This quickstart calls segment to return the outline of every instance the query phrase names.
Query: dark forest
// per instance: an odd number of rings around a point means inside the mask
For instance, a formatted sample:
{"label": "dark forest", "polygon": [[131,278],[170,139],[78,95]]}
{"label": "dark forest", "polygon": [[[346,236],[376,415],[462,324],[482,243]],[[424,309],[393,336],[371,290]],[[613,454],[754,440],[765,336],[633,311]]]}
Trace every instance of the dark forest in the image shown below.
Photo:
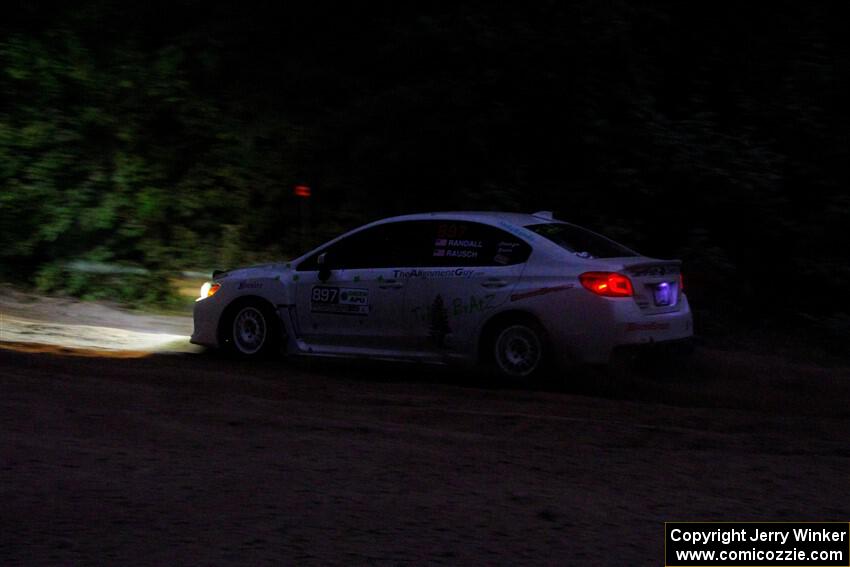
{"label": "dark forest", "polygon": [[[846,232],[850,218],[848,116],[850,54],[841,4],[784,2],[766,4],[586,2],[491,3],[214,3],[182,1],[165,4],[92,2],[73,5],[16,4],[0,21],[0,271],[5,279],[78,295],[94,293],[104,278],[69,271],[72,262],[100,262],[144,270],[104,293],[158,301],[169,295],[166,274],[292,257],[339,232],[387,215],[434,210],[555,210],[557,217],[595,229],[651,256],[681,258],[699,332],[718,337],[736,330],[779,330],[844,349],[850,328],[846,291],[850,283]],[[294,185],[311,186],[310,222],[305,233]]]}

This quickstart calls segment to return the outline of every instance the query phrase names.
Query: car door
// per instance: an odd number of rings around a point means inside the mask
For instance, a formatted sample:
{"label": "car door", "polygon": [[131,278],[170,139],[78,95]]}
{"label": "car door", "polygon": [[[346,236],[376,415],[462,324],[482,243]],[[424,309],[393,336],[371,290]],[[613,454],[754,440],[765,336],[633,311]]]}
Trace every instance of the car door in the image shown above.
{"label": "car door", "polygon": [[[393,348],[403,330],[403,305],[405,281],[384,277],[397,264],[404,247],[405,223],[387,223],[363,229],[319,250],[296,267],[296,319],[299,336],[309,344],[332,352],[336,348]],[[328,269],[328,274],[322,274],[322,264]]]}
{"label": "car door", "polygon": [[511,292],[519,281],[531,251],[530,245],[518,237],[493,226],[465,220],[436,220],[423,223],[419,230],[425,241],[421,247],[424,251],[418,258],[418,266],[401,275],[406,280],[405,315],[411,339],[411,348],[434,350],[446,354],[466,352],[473,347],[481,321],[509,301]]}

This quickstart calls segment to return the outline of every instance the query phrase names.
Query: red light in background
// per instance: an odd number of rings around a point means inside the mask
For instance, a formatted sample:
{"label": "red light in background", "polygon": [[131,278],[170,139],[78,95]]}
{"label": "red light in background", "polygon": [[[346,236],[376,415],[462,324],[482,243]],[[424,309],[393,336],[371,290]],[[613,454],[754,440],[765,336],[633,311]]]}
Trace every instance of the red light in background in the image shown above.
{"label": "red light in background", "polygon": [[311,187],[304,185],[296,185],[294,188],[294,195],[298,197],[305,198],[309,198],[311,195]]}

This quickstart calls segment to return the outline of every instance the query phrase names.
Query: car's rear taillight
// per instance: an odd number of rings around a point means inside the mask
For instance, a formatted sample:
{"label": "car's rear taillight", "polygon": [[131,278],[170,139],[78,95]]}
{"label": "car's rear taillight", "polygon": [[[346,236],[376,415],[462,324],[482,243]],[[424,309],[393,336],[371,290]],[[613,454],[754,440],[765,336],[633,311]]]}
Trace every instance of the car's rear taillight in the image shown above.
{"label": "car's rear taillight", "polygon": [[680,272],[679,277],[679,285],[678,290],[680,294],[684,292],[684,283],[683,276]]}
{"label": "car's rear taillight", "polygon": [[627,276],[613,272],[587,272],[580,275],[579,279],[583,287],[596,294],[601,296],[612,297],[631,297],[633,294],[633,288],[630,280]]}

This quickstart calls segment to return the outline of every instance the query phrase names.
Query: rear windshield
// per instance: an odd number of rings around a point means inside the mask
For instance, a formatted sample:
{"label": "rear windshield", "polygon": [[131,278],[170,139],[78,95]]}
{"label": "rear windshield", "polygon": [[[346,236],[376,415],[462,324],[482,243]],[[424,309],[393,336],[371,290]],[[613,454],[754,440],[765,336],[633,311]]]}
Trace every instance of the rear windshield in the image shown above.
{"label": "rear windshield", "polygon": [[577,226],[563,223],[547,223],[527,226],[525,228],[545,237],[568,251],[573,253],[582,258],[610,258],[639,256],[636,252],[602,236]]}

